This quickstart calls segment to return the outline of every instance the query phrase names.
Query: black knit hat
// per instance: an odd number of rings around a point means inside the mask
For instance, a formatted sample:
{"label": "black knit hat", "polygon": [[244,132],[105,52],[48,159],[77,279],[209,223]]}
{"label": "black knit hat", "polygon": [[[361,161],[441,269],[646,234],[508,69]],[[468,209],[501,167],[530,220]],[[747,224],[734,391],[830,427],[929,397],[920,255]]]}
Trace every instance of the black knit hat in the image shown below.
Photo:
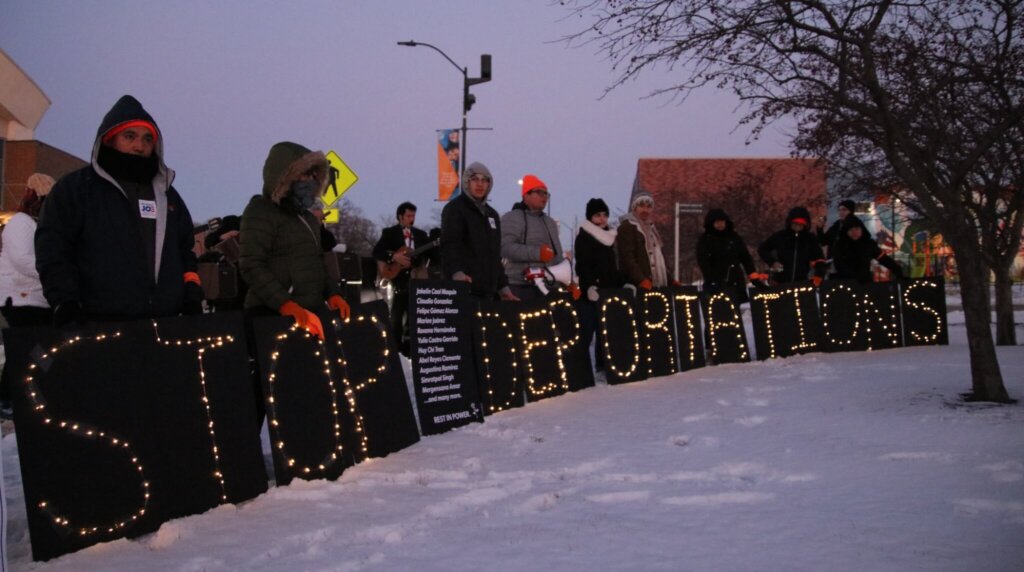
{"label": "black knit hat", "polygon": [[587,221],[596,214],[602,212],[607,214],[609,211],[607,204],[600,198],[592,198],[587,202],[586,209],[586,215]]}
{"label": "black knit hat", "polygon": [[847,199],[840,202],[838,206],[844,207],[852,213],[855,211],[856,203],[852,200]]}

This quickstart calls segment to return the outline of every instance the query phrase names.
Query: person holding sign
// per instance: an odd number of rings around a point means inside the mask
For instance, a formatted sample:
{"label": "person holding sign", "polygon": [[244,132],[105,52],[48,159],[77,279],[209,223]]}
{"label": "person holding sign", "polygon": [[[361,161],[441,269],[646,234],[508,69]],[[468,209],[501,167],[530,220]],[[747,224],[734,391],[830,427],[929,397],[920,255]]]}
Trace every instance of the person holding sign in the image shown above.
{"label": "person holding sign", "polygon": [[330,279],[324,262],[320,222],[309,209],[315,205],[327,184],[328,161],[322,152],[310,150],[296,143],[280,142],[271,148],[263,168],[263,193],[253,196],[242,215],[240,237],[240,272],[249,289],[243,306],[250,316],[276,313],[294,318],[298,325],[323,340],[323,327],[316,313],[329,307],[343,319],[349,317],[349,306],[341,296],[337,284]]}
{"label": "person holding sign", "polygon": [[521,300],[540,299],[544,295],[533,282],[535,275],[544,276],[543,267],[559,265],[564,259],[555,221],[544,212],[550,195],[546,186],[536,175],[528,174],[523,177],[521,187],[522,200],[514,205],[511,210],[503,215],[501,221],[501,256],[506,259],[505,272],[512,292]]}
{"label": "person holding sign", "polygon": [[744,241],[734,229],[733,223],[726,212],[721,209],[710,209],[706,216],[704,224],[704,231],[698,239],[696,248],[697,262],[704,279],[703,292],[715,293],[725,290],[735,296],[735,303],[740,304],[748,300],[745,288],[748,278],[752,281],[762,279],[762,275],[755,272],[754,263]]}
{"label": "person holding sign", "polygon": [[786,283],[806,280],[813,269],[812,281],[819,286],[827,269],[827,264],[816,236],[809,232],[810,214],[806,207],[799,206],[790,210],[786,219],[786,227],[772,235],[759,245],[758,252],[773,274],[773,280],[778,283]]}
{"label": "person holding sign", "polygon": [[409,357],[408,327],[405,323],[409,305],[409,283],[414,267],[422,262],[412,254],[419,251],[426,255],[425,249],[433,246],[425,231],[414,227],[417,209],[411,202],[402,202],[395,211],[398,224],[384,229],[380,238],[373,249],[373,257],[377,260],[381,277],[390,279],[394,293],[391,309],[392,332],[400,353]]}
{"label": "person holding sign", "polygon": [[903,277],[903,272],[898,262],[885,254],[868,232],[863,223],[857,216],[850,214],[845,219],[845,230],[836,242],[835,256],[833,260],[836,269],[835,278],[854,280],[863,284],[871,283],[873,279],[871,268],[871,261],[875,260],[881,265],[890,270],[892,279],[900,281]]}
{"label": "person holding sign", "polygon": [[60,179],[54,187],[41,214],[35,238],[36,264],[46,299],[54,310],[54,324],[61,325],[84,320],[122,320],[202,313],[203,294],[196,268],[192,217],[173,185],[174,172],[163,163],[163,136],[152,117],[133,96],[122,96],[101,121],[93,147],[91,164]]}
{"label": "person holding sign", "polygon": [[493,186],[493,179],[487,167],[477,161],[466,167],[462,181],[465,191],[447,203],[442,211],[441,242],[442,265],[445,277],[455,280],[469,282],[472,296],[486,300],[499,299],[513,301],[519,299],[511,292],[501,261],[501,222],[497,212],[486,203]]}
{"label": "person holding sign", "polygon": [[668,285],[667,265],[662,250],[663,243],[653,220],[654,200],[651,194],[645,191],[639,190],[633,193],[630,203],[630,213],[621,218],[615,245],[620,267],[628,283],[641,290],[647,290]]}
{"label": "person holding sign", "polygon": [[[585,209],[586,220],[581,224],[574,244],[574,254],[579,276],[579,286],[585,297],[576,302],[580,317],[581,334],[583,346],[589,349],[596,333],[600,336],[598,328],[598,314],[599,288],[621,288],[624,282],[624,278],[618,268],[614,248],[617,231],[608,227],[609,209],[605,201],[599,198],[592,198],[587,203]],[[604,371],[604,352],[596,351],[594,355],[595,371]]]}

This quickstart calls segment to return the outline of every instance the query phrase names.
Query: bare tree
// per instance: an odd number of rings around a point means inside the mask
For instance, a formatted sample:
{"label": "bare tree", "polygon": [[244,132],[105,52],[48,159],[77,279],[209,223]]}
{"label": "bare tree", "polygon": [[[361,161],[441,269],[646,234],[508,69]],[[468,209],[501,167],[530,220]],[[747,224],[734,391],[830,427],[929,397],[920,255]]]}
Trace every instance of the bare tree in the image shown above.
{"label": "bare tree", "polygon": [[[592,25],[567,39],[571,43],[592,42],[609,55],[621,75],[609,90],[656,66],[676,72],[677,82],[656,92],[682,98],[706,85],[733,90],[749,107],[741,122],[753,125],[755,135],[779,117],[794,117],[798,127],[793,143],[796,152],[831,160],[841,157],[864,157],[884,165],[941,231],[953,250],[958,265],[970,352],[972,389],[969,399],[1008,402],[992,338],[985,237],[977,213],[977,180],[997,147],[1008,144],[1019,165],[1021,150],[1010,142],[1024,122],[1024,50],[1021,0],[814,1],[748,0],[565,0],[579,16],[593,20]],[[1019,201],[1002,201],[996,210],[1018,208],[1013,217],[1020,217]],[[1021,194],[1019,186],[1006,192]]]}
{"label": "bare tree", "polygon": [[339,222],[326,225],[328,230],[333,233],[340,243],[345,244],[347,251],[363,256],[370,256],[379,234],[377,227],[372,221],[365,217],[361,209],[346,199],[341,199],[337,205],[339,212]]}

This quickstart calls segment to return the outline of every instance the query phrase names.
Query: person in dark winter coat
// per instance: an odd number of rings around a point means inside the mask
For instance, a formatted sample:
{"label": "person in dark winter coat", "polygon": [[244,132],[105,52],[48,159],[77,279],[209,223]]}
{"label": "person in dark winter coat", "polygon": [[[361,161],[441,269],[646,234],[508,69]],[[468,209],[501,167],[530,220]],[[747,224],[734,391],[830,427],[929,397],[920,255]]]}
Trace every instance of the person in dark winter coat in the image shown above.
{"label": "person in dark winter coat", "polygon": [[[816,229],[819,245],[823,247],[825,254],[830,258],[834,258],[836,254],[836,245],[839,238],[843,235],[849,224],[848,218],[852,216],[855,209],[855,202],[851,200],[842,200],[838,207],[838,212],[839,218],[825,231],[821,225]],[[825,221],[824,217],[820,220]]]}
{"label": "person in dark winter coat", "polygon": [[845,232],[839,238],[837,242],[836,257],[832,259],[836,269],[835,278],[855,280],[863,284],[871,283],[873,279],[870,261],[875,260],[881,265],[890,270],[893,279],[900,280],[904,277],[900,264],[884,253],[875,240],[871,236],[860,219],[854,215],[848,215],[846,219]]}
{"label": "person in dark winter coat", "polygon": [[735,231],[732,221],[723,209],[711,209],[706,216],[704,224],[704,232],[699,236],[696,248],[697,261],[704,279],[703,291],[714,293],[726,290],[737,296],[739,304],[746,301],[745,285],[748,279],[754,280],[760,278],[755,272],[754,263],[744,241]]}
{"label": "person in dark winter coat", "polygon": [[[591,198],[586,205],[586,219],[580,226],[574,245],[574,257],[579,280],[579,286],[584,295],[576,304],[580,315],[581,334],[584,346],[589,348],[597,329],[598,319],[597,303],[599,298],[598,288],[621,288],[625,282],[625,278],[618,269],[614,247],[617,231],[608,227],[609,209],[606,203],[600,198]],[[599,351],[595,353],[595,370],[599,371],[603,370],[603,353]]]}
{"label": "person in dark winter coat", "polygon": [[417,209],[415,205],[409,202],[403,202],[396,210],[397,224],[384,229],[373,250],[373,257],[381,263],[397,263],[401,269],[391,281],[394,295],[391,308],[391,322],[394,339],[402,354],[408,357],[409,353],[408,326],[405,319],[408,312],[409,300],[409,282],[412,276],[412,270],[428,257],[427,252],[416,259],[410,258],[407,253],[427,245],[430,241],[426,232],[414,226]]}
{"label": "person in dark winter coat", "polygon": [[758,252],[764,262],[771,268],[774,282],[785,283],[806,280],[813,269],[812,281],[818,286],[828,268],[816,236],[809,232],[810,213],[804,206],[791,209],[786,219],[786,228],[773,234],[759,246]]}
{"label": "person in dark winter coat", "polygon": [[442,211],[441,242],[442,265],[445,277],[470,283],[470,291],[475,296],[482,299],[518,300],[508,287],[508,280],[501,263],[501,223],[498,213],[486,203],[493,186],[493,181],[490,171],[482,163],[474,162],[467,167],[463,175],[463,192],[446,204]]}
{"label": "person in dark winter coat", "polygon": [[136,99],[127,95],[120,98],[102,120],[92,150],[90,165],[65,176],[55,184],[41,215],[35,240],[38,270],[46,299],[54,309],[54,322],[59,325],[86,319],[111,320],[144,318],[201,313],[203,294],[196,271],[192,217],[173,185],[174,172],[163,163],[163,137],[155,121]]}
{"label": "person in dark winter coat", "polygon": [[349,316],[349,306],[340,295],[338,285],[330,279],[324,262],[320,222],[309,210],[315,204],[327,184],[328,163],[324,154],[290,142],[280,142],[272,147],[263,168],[263,193],[252,197],[241,218],[240,245],[240,271],[248,289],[244,305],[250,315],[278,313],[294,318],[298,326],[323,339],[322,325],[316,313],[326,307],[338,312],[342,320]]}
{"label": "person in dark winter coat", "polygon": [[641,290],[663,287],[669,284],[666,264],[662,250],[663,243],[653,219],[654,199],[650,193],[638,189],[633,194],[630,201],[630,212],[621,218],[615,245],[619,266],[629,284]]}

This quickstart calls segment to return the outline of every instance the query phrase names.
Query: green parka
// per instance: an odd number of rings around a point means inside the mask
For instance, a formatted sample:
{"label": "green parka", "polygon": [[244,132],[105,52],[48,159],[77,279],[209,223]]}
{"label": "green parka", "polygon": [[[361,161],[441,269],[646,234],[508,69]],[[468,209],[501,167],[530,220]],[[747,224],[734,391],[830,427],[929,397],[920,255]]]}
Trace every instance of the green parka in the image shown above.
{"label": "green parka", "polygon": [[315,312],[324,308],[324,301],[330,295],[339,293],[339,289],[329,278],[324,263],[319,224],[314,215],[293,205],[289,196],[291,184],[305,173],[314,172],[321,192],[326,187],[328,164],[323,152],[314,152],[296,143],[282,142],[272,146],[263,170],[263,194],[252,197],[240,220],[240,272],[249,289],[244,304],[245,309],[266,307],[276,311],[287,301],[291,300],[308,310]]}

